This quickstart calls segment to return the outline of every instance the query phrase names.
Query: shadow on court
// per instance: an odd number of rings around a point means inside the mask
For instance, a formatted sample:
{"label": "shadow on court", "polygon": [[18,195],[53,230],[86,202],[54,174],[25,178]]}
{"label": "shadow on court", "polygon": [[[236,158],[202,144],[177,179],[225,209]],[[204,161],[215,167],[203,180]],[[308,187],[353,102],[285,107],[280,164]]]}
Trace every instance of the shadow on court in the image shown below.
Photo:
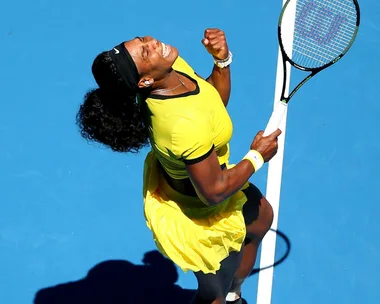
{"label": "shadow on court", "polygon": [[86,277],[79,280],[62,284],[55,286],[42,289],[36,293],[34,304],[89,304],[154,303],[167,303],[171,304],[184,303],[189,303],[195,294],[195,290],[187,290],[182,288],[175,284],[178,278],[177,269],[171,261],[165,258],[157,251],[152,251],[145,254],[143,260],[143,265],[136,265],[124,260],[112,260],[103,262],[97,265],[89,271]]}
{"label": "shadow on court", "polygon": [[[136,265],[124,260],[111,260],[99,263],[88,272],[87,276],[79,280],[61,284],[55,286],[42,289],[36,293],[34,304],[87,304],[156,303],[176,304],[181,303],[189,303],[195,294],[195,290],[190,290],[184,289],[177,285],[178,275],[177,270],[174,264],[163,256],[157,251],[152,251],[145,254],[141,265]],[[277,266],[286,260],[290,251],[290,242],[286,235],[278,231],[271,231],[277,234],[278,238],[279,247],[283,249],[274,264],[268,267]],[[250,275],[258,273],[261,269],[254,269]]]}
{"label": "shadow on court", "polygon": [[276,243],[275,262],[271,265],[266,265],[260,268],[254,268],[251,273],[250,276],[252,276],[258,273],[262,270],[277,266],[284,262],[288,257],[290,253],[291,249],[291,243],[288,237],[282,232],[278,230],[270,229],[270,233],[276,233]]}

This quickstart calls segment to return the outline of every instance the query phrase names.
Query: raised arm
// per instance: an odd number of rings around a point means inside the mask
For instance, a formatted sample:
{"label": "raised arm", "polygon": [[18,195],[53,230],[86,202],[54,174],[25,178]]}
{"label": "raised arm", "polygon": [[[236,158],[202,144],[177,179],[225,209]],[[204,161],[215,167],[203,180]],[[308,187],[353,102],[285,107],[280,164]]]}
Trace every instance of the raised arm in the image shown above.
{"label": "raised arm", "polygon": [[230,96],[231,89],[230,68],[229,64],[232,59],[232,55],[229,51],[228,46],[226,40],[225,34],[222,30],[216,29],[206,29],[204,33],[204,37],[201,41],[207,50],[213,57],[215,62],[210,76],[206,80],[216,88],[220,95],[222,99],[225,106],[227,106]]}

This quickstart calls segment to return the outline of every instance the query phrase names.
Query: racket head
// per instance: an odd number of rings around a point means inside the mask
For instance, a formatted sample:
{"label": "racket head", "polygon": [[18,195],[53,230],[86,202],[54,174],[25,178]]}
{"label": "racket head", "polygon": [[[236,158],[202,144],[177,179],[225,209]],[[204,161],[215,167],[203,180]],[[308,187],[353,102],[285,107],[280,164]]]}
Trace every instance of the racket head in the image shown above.
{"label": "racket head", "polygon": [[[281,12],[278,24],[278,39],[282,54],[291,65],[303,71],[310,71],[316,73],[335,63],[343,57],[351,47],[357,35],[360,23],[360,8],[357,0],[289,0],[285,3]],[[292,43],[285,45],[283,42],[285,38],[289,38],[290,34]]]}

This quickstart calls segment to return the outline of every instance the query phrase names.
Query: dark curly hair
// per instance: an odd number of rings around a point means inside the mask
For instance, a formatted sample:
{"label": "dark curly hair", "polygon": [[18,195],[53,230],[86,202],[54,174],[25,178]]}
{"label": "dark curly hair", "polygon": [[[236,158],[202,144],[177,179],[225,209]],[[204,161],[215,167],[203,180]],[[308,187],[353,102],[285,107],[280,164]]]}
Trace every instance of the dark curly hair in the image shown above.
{"label": "dark curly hair", "polygon": [[[149,140],[148,133],[145,126],[143,116],[143,110],[139,103],[135,94],[128,92],[118,71],[116,66],[107,52],[103,52],[96,57],[92,66],[92,72],[99,88],[91,90],[85,94],[83,103],[80,107],[76,117],[76,123],[80,130],[82,137],[89,141],[97,142],[109,147],[114,151],[119,152],[129,152],[136,153],[142,148],[149,144]],[[144,91],[140,97],[144,100]]]}

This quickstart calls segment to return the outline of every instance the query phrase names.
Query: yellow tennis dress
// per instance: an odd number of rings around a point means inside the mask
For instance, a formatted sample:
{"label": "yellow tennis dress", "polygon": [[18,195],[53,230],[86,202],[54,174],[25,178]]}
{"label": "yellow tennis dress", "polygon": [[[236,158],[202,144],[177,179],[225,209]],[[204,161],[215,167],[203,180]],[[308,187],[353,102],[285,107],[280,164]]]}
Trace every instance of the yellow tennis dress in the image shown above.
{"label": "yellow tennis dress", "polygon": [[203,160],[214,148],[217,153],[220,165],[225,164],[228,168],[232,166],[228,163],[229,155],[229,143],[233,130],[232,122],[217,90],[207,82],[195,74],[194,70],[179,56],[172,68],[192,80],[196,85],[196,89],[192,92],[169,97],[151,95],[145,102],[146,121],[149,131],[152,148],[145,159],[143,188],[144,204],[144,212],[148,228],[152,231],[154,240],[159,250],[176,264],[184,271],[201,271],[205,273],[215,273],[220,267],[220,262],[229,255],[230,251],[240,251],[246,234],[242,208],[247,199],[243,192],[239,191],[217,206],[210,207],[201,202],[197,197],[187,196],[176,191],[169,186],[161,171],[162,167],[170,177],[176,179],[188,178],[185,163]]}

